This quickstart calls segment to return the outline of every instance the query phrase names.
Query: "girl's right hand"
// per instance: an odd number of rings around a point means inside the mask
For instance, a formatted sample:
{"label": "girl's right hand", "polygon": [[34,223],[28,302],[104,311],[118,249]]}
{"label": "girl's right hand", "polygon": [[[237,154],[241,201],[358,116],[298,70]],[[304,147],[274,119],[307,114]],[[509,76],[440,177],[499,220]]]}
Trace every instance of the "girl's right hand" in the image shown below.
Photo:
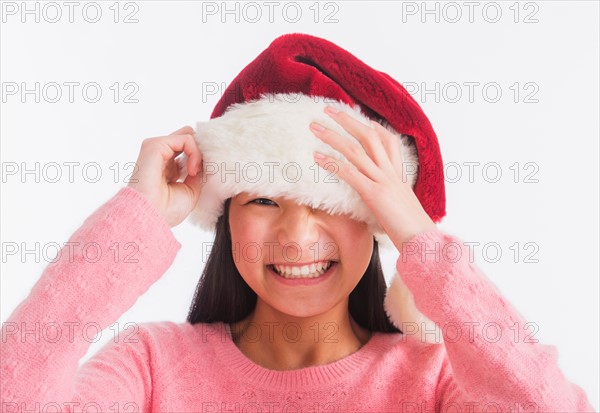
{"label": "girl's right hand", "polygon": [[[133,174],[127,186],[132,188],[144,195],[157,209],[171,228],[183,221],[193,209],[198,201],[201,189],[202,175],[202,155],[194,139],[195,133],[191,126],[186,126],[167,136],[148,138],[143,141]],[[180,158],[174,158],[183,152],[187,155],[187,176],[182,182],[178,182],[185,173]]]}

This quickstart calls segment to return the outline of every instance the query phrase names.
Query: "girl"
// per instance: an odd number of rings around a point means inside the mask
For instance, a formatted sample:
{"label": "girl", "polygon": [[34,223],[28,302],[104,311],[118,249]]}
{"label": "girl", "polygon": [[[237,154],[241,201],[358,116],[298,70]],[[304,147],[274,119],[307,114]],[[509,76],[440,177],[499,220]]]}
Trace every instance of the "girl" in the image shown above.
{"label": "girl", "polygon": [[[30,294],[2,326],[2,411],[166,411],[177,412],[266,411],[354,412],[513,411],[593,411],[582,389],[566,380],[558,367],[555,347],[513,338],[511,327],[526,323],[468,258],[459,239],[438,229],[435,224],[443,215],[443,199],[432,163],[437,167],[435,136],[414,101],[391,98],[403,88],[380,72],[365,71],[381,81],[373,91],[358,84],[368,78],[348,69],[366,66],[331,43],[304,35],[289,35],[277,40],[232,83],[242,87],[241,96],[224,96],[215,109],[211,121],[143,141],[132,182],[92,214],[70,240],[75,252],[48,266]],[[203,227],[216,229],[215,241],[186,323],[161,322],[142,325],[110,342],[79,369],[77,363],[90,344],[84,339],[91,324],[104,329],[130,307],[170,266],[180,246],[170,230],[189,216]],[[265,82],[245,83],[252,75],[276,68],[279,62],[293,63],[297,75],[320,80],[295,101],[289,95],[291,83],[270,84],[272,95],[262,95]],[[134,260],[118,259],[105,253],[99,261],[88,262],[80,246],[93,241],[105,250],[132,242],[138,251]],[[387,292],[378,256],[379,241],[390,242],[399,253],[394,281]],[[268,167],[258,175],[217,173],[245,160]],[[306,173],[307,155],[324,171],[333,170],[336,180],[320,180]],[[292,165],[294,159],[301,167],[301,178],[272,177]],[[334,99],[324,103],[313,87],[340,83],[343,87],[320,94]],[[410,176],[404,166],[418,152],[418,177]],[[361,97],[361,109],[347,105],[347,90]],[[479,327],[491,324],[501,331],[492,341]],[[384,100],[368,100],[386,87],[391,88]],[[292,59],[280,57],[295,47],[303,50]],[[456,254],[439,256],[453,247]]]}

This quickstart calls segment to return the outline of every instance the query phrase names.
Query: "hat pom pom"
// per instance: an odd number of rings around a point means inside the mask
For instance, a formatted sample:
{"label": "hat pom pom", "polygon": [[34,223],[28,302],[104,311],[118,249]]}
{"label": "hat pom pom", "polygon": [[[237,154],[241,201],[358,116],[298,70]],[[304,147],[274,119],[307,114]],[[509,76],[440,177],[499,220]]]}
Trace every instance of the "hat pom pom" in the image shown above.
{"label": "hat pom pom", "polygon": [[443,336],[438,326],[419,311],[414,302],[414,296],[396,271],[391,283],[387,290],[384,301],[384,308],[391,322],[405,334],[414,339],[419,339],[423,342],[434,344],[443,344]]}

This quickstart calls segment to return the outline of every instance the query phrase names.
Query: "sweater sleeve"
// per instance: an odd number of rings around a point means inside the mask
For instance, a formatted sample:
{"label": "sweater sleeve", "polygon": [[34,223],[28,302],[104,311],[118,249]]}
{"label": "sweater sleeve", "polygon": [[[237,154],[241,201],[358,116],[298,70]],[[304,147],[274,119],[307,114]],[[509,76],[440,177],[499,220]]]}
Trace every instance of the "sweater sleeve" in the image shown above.
{"label": "sweater sleeve", "polygon": [[404,244],[396,265],[399,274],[414,296],[416,308],[440,327],[447,356],[443,363],[436,393],[436,411],[489,412],[594,412],[583,389],[565,379],[557,363],[558,354],[555,346],[540,344],[532,333],[533,329],[473,262],[468,246],[459,239],[438,229],[434,229],[417,235]]}
{"label": "sweater sleeve", "polygon": [[[119,334],[106,329],[134,304],[138,297],[163,275],[172,263],[181,246],[162,217],[142,194],[126,186],[90,215],[65,244],[56,260],[48,265],[26,298],[3,324],[0,374],[2,412],[43,411],[147,411],[151,393],[150,368],[143,330],[131,325]],[[110,341],[83,366],[78,368],[79,361],[86,353],[98,333],[110,334],[114,339]]]}

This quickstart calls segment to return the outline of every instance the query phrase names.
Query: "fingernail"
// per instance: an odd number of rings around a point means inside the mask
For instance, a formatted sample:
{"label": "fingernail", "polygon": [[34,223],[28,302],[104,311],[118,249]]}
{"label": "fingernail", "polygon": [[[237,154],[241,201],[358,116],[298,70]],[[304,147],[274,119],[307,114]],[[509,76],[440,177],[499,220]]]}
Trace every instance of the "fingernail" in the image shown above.
{"label": "fingernail", "polygon": [[326,157],[323,155],[317,152],[315,152],[313,153],[315,158],[320,160],[324,160]]}
{"label": "fingernail", "polygon": [[325,110],[326,113],[334,115],[340,112],[336,109],[332,107],[328,106],[327,106]]}
{"label": "fingernail", "polygon": [[312,129],[319,132],[323,131],[325,128],[319,124],[314,122],[310,124],[311,129]]}

